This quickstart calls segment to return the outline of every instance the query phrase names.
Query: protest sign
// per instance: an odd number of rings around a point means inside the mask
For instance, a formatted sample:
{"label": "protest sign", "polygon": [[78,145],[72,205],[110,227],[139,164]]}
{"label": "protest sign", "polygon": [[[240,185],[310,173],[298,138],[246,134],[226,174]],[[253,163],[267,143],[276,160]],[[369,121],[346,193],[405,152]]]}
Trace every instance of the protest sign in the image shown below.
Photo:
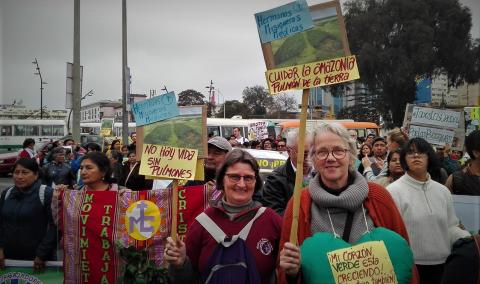
{"label": "protest sign", "polygon": [[466,228],[465,229],[471,232],[475,232],[475,233],[480,231],[480,196],[453,195],[452,196],[454,209],[457,216],[462,225]]}
{"label": "protest sign", "polygon": [[25,283],[38,284],[61,283],[63,282],[63,278],[62,261],[46,261],[46,267],[43,273],[33,273],[33,261],[19,260],[15,260],[5,259],[5,268],[0,270],[0,283]]}
{"label": "protest sign", "polygon": [[262,43],[268,42],[286,37],[303,31],[312,27],[313,27],[313,23],[306,0],[299,0],[281,6],[276,8],[255,14],[255,18],[260,39]]}
{"label": "protest sign", "polygon": [[414,125],[410,125],[409,132],[409,138],[414,138],[418,137],[424,139],[431,144],[444,146],[447,144],[451,145],[453,141],[455,135],[455,131],[451,130],[447,130],[443,129],[426,127]]}
{"label": "protest sign", "polygon": [[[465,123],[462,112],[454,109],[439,109],[424,107],[420,107],[413,104],[407,104],[403,124],[403,129],[410,134],[412,127],[413,129],[411,138],[418,137],[424,138],[431,144],[444,146],[448,143],[452,150],[463,151],[465,136],[464,125]],[[451,136],[453,132],[453,138]]]}
{"label": "protest sign", "polygon": [[101,135],[104,137],[112,136],[113,126],[114,120],[112,119],[102,119],[101,124]]}
{"label": "protest sign", "polygon": [[248,152],[256,159],[261,171],[263,172],[268,171],[266,172],[271,171],[276,168],[280,166],[284,165],[288,157],[284,155],[277,151],[260,150],[254,149],[246,149],[247,153]]}
{"label": "protest sign", "polygon": [[206,118],[206,114],[207,110],[206,106],[181,106],[179,109],[180,115],[176,117],[157,122],[147,125],[137,127],[137,158],[139,159],[142,155],[143,143],[162,145],[167,145],[180,148],[198,149],[198,158],[206,158],[207,152],[207,141]]}
{"label": "protest sign", "polygon": [[309,88],[341,83],[360,78],[355,57],[351,57],[346,36],[345,26],[341,11],[340,2],[336,0],[309,7],[315,27],[288,37],[261,44],[267,69],[266,76],[270,94],[274,94],[284,91],[298,89],[303,89],[300,117],[300,121],[295,184],[293,198],[292,221],[290,235],[290,242],[297,243],[297,232],[300,201],[300,192],[303,181],[304,145],[308,100],[310,93]]}
{"label": "protest sign", "polygon": [[313,27],[305,31],[276,40],[269,42],[262,43],[262,49],[267,69],[271,69],[297,65],[350,55],[350,51],[346,34],[345,26],[339,1],[330,1],[309,7],[311,17],[313,21]]}
{"label": "protest sign", "polygon": [[468,136],[472,131],[480,129],[480,107],[465,107],[464,109],[465,123],[465,135]]}
{"label": "protest sign", "polygon": [[336,84],[354,80],[360,78],[357,63],[355,56],[349,56],[332,59],[299,65],[276,69],[266,71],[266,78],[270,94],[276,94],[283,91],[305,89],[321,86]]}
{"label": "protest sign", "polygon": [[414,106],[412,111],[411,124],[419,124],[437,126],[443,128],[455,129],[459,127],[461,117],[461,113],[459,112],[447,109],[439,109],[422,107]]}
{"label": "protest sign", "polygon": [[250,123],[248,127],[248,138],[250,141],[255,140],[260,140],[268,138],[267,122],[263,121],[259,121],[259,122]]}
{"label": "protest sign", "polygon": [[148,144],[144,143],[143,146],[142,156],[140,168],[140,174],[144,175],[170,179],[178,179],[193,180],[195,176],[195,172],[198,154],[198,150],[194,149],[181,148],[159,145]]}
{"label": "protest sign", "polygon": [[339,284],[342,283],[397,283],[397,278],[389,254],[383,241],[372,241],[363,243],[347,248],[340,249],[327,253],[329,264],[334,277],[335,283]]}
{"label": "protest sign", "polygon": [[177,105],[176,98],[174,92],[169,92],[169,93],[138,102],[134,103],[132,106],[132,110],[134,114],[137,127],[174,117],[179,115],[179,109]]}

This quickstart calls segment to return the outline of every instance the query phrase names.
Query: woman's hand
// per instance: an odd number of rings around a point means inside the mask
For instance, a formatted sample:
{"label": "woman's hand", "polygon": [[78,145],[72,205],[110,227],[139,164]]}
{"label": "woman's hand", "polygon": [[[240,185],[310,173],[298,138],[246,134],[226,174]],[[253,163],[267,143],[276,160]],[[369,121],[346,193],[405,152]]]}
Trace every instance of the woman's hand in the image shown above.
{"label": "woman's hand", "polygon": [[184,242],[182,241],[177,237],[177,241],[176,242],[170,237],[168,237],[167,240],[166,248],[164,252],[164,258],[169,264],[174,266],[175,267],[180,267],[184,265],[186,258],[186,247]]}
{"label": "woman's hand", "polygon": [[280,253],[280,267],[284,270],[286,274],[291,276],[293,277],[297,275],[298,273],[300,268],[301,256],[299,247],[289,242],[286,242],[283,248]]}
{"label": "woman's hand", "polygon": [[371,166],[372,164],[368,156],[366,154],[362,159],[361,161],[364,168],[372,167]]}
{"label": "woman's hand", "polygon": [[41,260],[38,256],[34,259],[34,272],[37,273],[43,273],[45,269],[45,261]]}
{"label": "woman's hand", "polygon": [[63,184],[59,184],[55,186],[53,193],[53,198],[54,198],[58,199],[59,197],[63,192],[64,191],[68,189],[68,186]]}

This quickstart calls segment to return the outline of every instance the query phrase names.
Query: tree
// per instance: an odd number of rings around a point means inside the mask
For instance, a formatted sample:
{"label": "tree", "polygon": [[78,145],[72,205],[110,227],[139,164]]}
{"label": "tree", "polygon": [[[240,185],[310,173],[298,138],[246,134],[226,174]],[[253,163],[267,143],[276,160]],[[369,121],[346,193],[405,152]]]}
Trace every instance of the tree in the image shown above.
{"label": "tree", "polygon": [[344,4],[347,10],[345,19],[351,52],[357,56],[358,64],[362,82],[367,85],[371,94],[379,95],[380,100],[377,104],[378,110],[383,116],[385,120],[398,126],[402,123],[406,103],[414,101],[416,88],[414,79],[418,75],[434,75],[440,72],[447,72],[450,86],[457,85],[465,79],[472,80],[467,76],[473,69],[473,46],[469,33],[471,26],[471,15],[468,8],[462,7],[457,0],[350,0]]}
{"label": "tree", "polygon": [[225,103],[221,105],[219,111],[218,111],[216,116],[219,117],[223,117],[224,111],[224,107],[225,109],[225,118],[230,118],[235,115],[241,115],[245,119],[248,115],[248,111],[247,107],[244,103],[240,102],[237,100],[232,100],[230,101],[225,101]]}
{"label": "tree", "polygon": [[265,116],[268,108],[270,108],[273,102],[273,98],[265,88],[261,86],[257,85],[252,87],[247,87],[243,90],[242,94],[243,102],[246,105],[250,115],[257,116],[261,116],[261,115]]}
{"label": "tree", "polygon": [[178,105],[180,106],[201,105],[205,104],[205,96],[199,92],[195,90],[191,89],[187,89],[187,90],[180,92],[178,96]]}
{"label": "tree", "polygon": [[271,111],[270,115],[274,116],[272,117],[282,118],[286,112],[293,111],[297,109],[297,101],[293,95],[290,95],[286,93],[279,93],[281,94],[274,95],[273,98],[273,102],[271,106]]}

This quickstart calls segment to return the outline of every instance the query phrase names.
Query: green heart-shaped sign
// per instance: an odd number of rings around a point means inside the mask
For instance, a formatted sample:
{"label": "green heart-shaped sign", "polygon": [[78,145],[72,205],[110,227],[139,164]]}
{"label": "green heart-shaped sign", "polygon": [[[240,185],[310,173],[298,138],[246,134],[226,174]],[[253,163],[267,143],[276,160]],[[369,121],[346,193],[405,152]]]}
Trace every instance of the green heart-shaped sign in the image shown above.
{"label": "green heart-shaped sign", "polygon": [[[333,284],[338,283],[348,283],[353,280],[368,279],[368,275],[372,275],[377,279],[381,278],[384,270],[386,271],[384,282],[378,283],[408,283],[411,277],[413,262],[413,254],[408,244],[404,238],[398,234],[388,229],[379,227],[363,235],[354,245],[356,247],[362,244],[374,246],[380,245],[386,247],[386,259],[390,258],[394,271],[390,271],[392,277],[387,280],[388,268],[389,261],[385,262],[385,268],[382,261],[370,253],[373,251],[365,248],[352,252],[347,250],[353,246],[342,239],[336,238],[330,233],[320,232],[306,239],[301,246],[301,263],[303,283]],[[332,258],[332,252],[338,250],[342,253]],[[353,271],[357,271],[348,275],[353,278],[347,278],[348,271]],[[337,272],[337,282],[335,281],[334,270]],[[396,278],[395,282],[389,282],[392,278]]]}

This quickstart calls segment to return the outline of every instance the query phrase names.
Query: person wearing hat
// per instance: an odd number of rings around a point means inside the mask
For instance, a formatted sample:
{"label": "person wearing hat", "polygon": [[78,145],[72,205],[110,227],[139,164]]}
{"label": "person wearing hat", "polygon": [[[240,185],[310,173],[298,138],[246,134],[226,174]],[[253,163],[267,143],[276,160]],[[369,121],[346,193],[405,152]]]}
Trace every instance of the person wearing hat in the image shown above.
{"label": "person wearing hat", "polygon": [[382,137],[375,137],[372,144],[373,153],[373,157],[364,157],[362,160],[362,164],[364,168],[364,174],[370,171],[372,172],[374,176],[378,176],[382,170],[384,166],[387,156],[387,145],[385,139]]}
{"label": "person wearing hat", "polygon": [[232,150],[232,146],[225,138],[218,136],[214,136],[208,140],[208,153],[204,163],[204,169],[205,177],[203,181],[188,181],[184,186],[190,186],[208,184],[211,186],[215,185],[216,172],[225,159],[226,154]]}

